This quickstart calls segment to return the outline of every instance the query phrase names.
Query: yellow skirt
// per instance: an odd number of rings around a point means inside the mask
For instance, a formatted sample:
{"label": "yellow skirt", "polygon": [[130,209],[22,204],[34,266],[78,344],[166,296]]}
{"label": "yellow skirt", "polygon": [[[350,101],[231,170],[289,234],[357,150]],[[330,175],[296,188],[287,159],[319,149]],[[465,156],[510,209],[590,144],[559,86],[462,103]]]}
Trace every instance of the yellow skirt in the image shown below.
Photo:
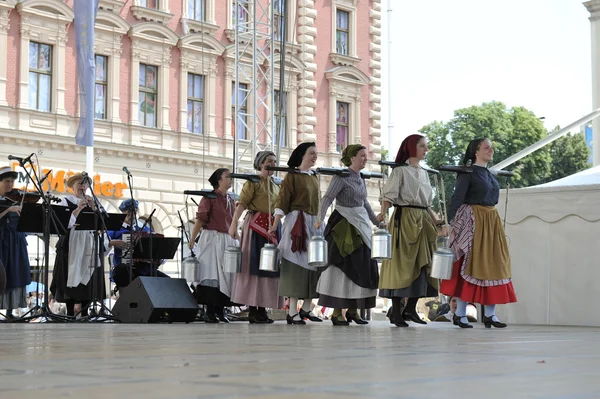
{"label": "yellow skirt", "polygon": [[497,210],[493,207],[473,205],[472,209],[475,220],[475,226],[471,253],[464,273],[479,280],[501,280],[511,278],[511,262],[506,238],[502,223]]}
{"label": "yellow skirt", "polygon": [[[434,288],[438,289],[438,280],[430,277],[432,256],[436,246],[437,229],[426,209],[410,208],[405,207],[401,209],[396,208],[388,228],[392,236],[392,259],[382,261],[379,283],[379,289],[388,289],[395,290],[409,287],[421,275],[422,267],[426,271],[428,282]],[[400,220],[400,229],[396,228],[396,220],[395,216],[398,211],[402,212]]]}

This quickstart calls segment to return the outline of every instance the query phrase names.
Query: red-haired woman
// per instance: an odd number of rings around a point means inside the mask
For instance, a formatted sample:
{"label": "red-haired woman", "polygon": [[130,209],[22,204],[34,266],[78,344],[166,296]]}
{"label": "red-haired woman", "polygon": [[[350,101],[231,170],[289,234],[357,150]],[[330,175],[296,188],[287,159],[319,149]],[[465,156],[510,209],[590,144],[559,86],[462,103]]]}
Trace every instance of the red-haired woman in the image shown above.
{"label": "red-haired woman", "polygon": [[[433,191],[427,172],[419,165],[428,152],[426,137],[416,134],[407,137],[402,143],[395,161],[402,166],[395,167],[384,187],[381,199],[382,211],[378,218],[382,220],[391,206],[395,207],[389,229],[392,235],[392,259],[382,261],[379,283],[380,296],[392,299],[392,311],[390,321],[398,327],[407,327],[406,319],[421,324],[426,324],[416,312],[416,305],[419,298],[437,296],[438,281],[430,277],[432,255],[434,251],[437,234],[436,225],[442,224],[433,213],[430,208],[433,196]],[[407,303],[403,310],[402,299],[407,297]]]}

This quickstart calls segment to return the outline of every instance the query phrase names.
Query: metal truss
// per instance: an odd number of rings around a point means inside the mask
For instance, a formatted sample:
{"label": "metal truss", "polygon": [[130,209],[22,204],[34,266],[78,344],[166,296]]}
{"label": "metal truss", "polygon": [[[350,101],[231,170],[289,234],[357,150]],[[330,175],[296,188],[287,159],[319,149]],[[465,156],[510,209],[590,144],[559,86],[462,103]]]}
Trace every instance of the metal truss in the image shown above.
{"label": "metal truss", "polygon": [[233,96],[235,109],[234,121],[234,154],[233,167],[236,172],[247,172],[252,170],[252,163],[257,151],[268,150],[275,151],[279,144],[277,138],[273,133],[275,127],[274,108],[274,2],[278,0],[232,0],[234,19],[235,43],[235,83]]}

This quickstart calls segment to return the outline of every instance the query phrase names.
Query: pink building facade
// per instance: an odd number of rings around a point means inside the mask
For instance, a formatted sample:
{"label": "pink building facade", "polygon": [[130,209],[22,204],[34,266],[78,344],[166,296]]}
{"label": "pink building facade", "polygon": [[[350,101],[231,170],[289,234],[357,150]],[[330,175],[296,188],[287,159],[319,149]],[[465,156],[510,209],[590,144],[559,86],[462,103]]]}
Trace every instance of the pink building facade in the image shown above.
{"label": "pink building facade", "polygon": [[[120,170],[125,165],[134,173],[134,195],[140,200],[142,215],[156,208],[161,228],[166,235],[177,235],[177,211],[189,209],[184,202],[183,191],[208,187],[206,180],[214,168],[232,165],[235,122],[233,98],[235,71],[234,14],[239,6],[235,0],[101,0],[95,28],[96,77],[95,170],[99,184],[127,184]],[[381,0],[287,0],[288,15],[274,18],[287,18],[285,82],[279,82],[279,60],[275,60],[275,88],[278,94],[285,91],[285,110],[275,112],[285,114],[286,123],[281,158],[284,163],[292,149],[302,141],[317,141],[322,166],[339,166],[339,150],[348,143],[361,143],[368,148],[373,171],[380,156],[380,54]],[[85,148],[74,144],[79,108],[73,12],[73,0],[5,0],[0,5],[0,156],[37,154],[42,169],[53,169],[50,188],[60,190],[58,170],[67,174],[85,169]],[[127,190],[99,190],[108,210],[116,210],[122,198],[130,196]],[[373,200],[378,196],[377,184],[370,181]],[[283,0],[272,0],[280,7]],[[253,1],[238,0],[253,6]]]}

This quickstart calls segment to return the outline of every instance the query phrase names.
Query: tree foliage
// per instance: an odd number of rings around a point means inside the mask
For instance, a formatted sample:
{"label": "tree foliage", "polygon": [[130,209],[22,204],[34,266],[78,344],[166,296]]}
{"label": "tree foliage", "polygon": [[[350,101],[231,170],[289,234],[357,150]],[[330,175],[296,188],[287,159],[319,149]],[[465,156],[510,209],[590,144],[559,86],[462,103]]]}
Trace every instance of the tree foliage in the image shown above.
{"label": "tree foliage", "polygon": [[[584,135],[579,134],[567,135],[556,140],[549,145],[551,158],[551,169],[547,181],[553,181],[573,174],[588,168],[590,165],[588,161],[590,154],[590,150],[586,142]],[[559,130],[558,126],[554,131]]]}
{"label": "tree foliage", "polygon": [[[428,138],[429,152],[427,156],[427,164],[434,168],[444,165],[460,165],[469,141],[478,138],[489,138],[494,145],[495,153],[493,162],[497,163],[545,137],[547,133],[540,119],[532,112],[523,107],[508,108],[502,102],[491,102],[480,105],[456,110],[452,119],[447,122],[433,121],[419,131]],[[571,137],[556,141],[556,147],[547,146],[538,150],[509,167],[515,174],[510,180],[511,187],[525,187],[538,184],[573,173],[586,167],[580,160],[587,160],[588,153],[582,150],[579,138],[575,141]],[[456,177],[455,173],[443,173],[447,203],[451,197]],[[499,178],[501,185],[506,184],[506,179]],[[584,146],[586,141],[581,137]]]}

